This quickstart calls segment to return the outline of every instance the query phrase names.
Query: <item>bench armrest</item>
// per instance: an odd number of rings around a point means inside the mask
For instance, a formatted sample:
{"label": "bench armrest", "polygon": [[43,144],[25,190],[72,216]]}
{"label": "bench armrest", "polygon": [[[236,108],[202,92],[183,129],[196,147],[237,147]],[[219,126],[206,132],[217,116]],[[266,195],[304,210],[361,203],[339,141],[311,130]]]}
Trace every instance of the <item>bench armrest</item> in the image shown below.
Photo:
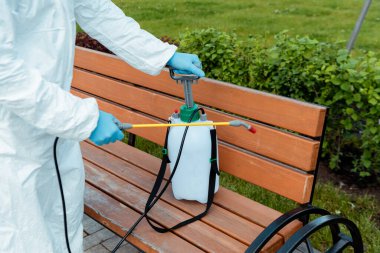
{"label": "bench armrest", "polygon": [[363,253],[363,244],[359,229],[357,227],[353,222],[345,218],[335,215],[325,215],[314,220],[304,226],[288,239],[278,252],[279,253],[285,253],[292,252],[304,241],[315,232],[322,228],[326,226],[334,227],[335,226],[343,225],[347,228],[351,235],[350,237],[342,233],[338,233],[339,239],[334,244],[327,252],[332,253],[342,252],[346,247],[351,246],[353,247],[355,253]]}

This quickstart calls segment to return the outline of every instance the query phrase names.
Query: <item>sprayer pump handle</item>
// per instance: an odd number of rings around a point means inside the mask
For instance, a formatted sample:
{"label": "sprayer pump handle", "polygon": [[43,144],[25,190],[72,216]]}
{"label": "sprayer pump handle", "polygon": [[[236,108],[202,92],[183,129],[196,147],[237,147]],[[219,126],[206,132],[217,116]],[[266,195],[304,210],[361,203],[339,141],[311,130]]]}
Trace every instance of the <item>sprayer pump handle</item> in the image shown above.
{"label": "sprayer pump handle", "polygon": [[174,71],[176,70],[169,66],[170,76],[173,80],[178,81],[194,81],[199,79],[200,77],[196,75],[192,74],[176,74]]}

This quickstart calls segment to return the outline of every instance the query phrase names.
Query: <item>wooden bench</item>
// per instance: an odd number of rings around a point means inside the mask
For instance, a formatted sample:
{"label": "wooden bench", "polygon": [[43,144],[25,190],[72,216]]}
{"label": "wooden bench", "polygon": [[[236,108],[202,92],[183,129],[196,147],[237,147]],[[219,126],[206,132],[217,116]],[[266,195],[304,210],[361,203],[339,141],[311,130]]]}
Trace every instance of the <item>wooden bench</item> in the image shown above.
{"label": "wooden bench", "polygon": [[[255,136],[243,129],[224,127],[218,127],[220,169],[234,176],[283,196],[300,204],[299,208],[285,215],[268,207],[222,187],[215,196],[214,203],[207,215],[199,221],[169,233],[162,234],[155,232],[144,219],[127,240],[146,252],[255,252],[277,252],[287,242],[300,238],[299,229],[305,229],[310,214],[315,213],[322,215],[328,223],[316,223],[320,226],[330,225],[335,242],[343,244],[351,239],[339,236],[336,217],[323,210],[311,206],[327,112],[324,107],[204,78],[193,88],[194,100],[204,107],[209,118],[214,121],[229,121],[235,119],[242,119],[253,124],[257,130]],[[122,237],[143,212],[147,198],[154,182],[161,160],[134,147],[135,135],[163,146],[165,129],[130,129],[129,145],[120,142],[115,144],[99,147],[87,141],[81,144],[86,173],[85,212]],[[167,71],[163,71],[159,76],[149,76],[132,68],[115,56],[77,47],[72,93],[83,98],[91,96],[97,98],[100,108],[111,113],[123,122],[136,123],[154,123],[165,122],[170,114],[183,103],[183,88],[171,80]],[[197,202],[174,200],[170,187],[148,215],[157,224],[169,227],[202,212],[205,207]],[[355,232],[350,223],[349,229]]]}

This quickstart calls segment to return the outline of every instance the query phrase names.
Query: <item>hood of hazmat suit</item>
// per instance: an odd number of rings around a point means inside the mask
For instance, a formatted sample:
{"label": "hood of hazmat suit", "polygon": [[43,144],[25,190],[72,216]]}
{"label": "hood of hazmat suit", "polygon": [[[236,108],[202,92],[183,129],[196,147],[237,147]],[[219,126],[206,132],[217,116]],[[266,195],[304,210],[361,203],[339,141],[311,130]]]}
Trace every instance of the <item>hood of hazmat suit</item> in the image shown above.
{"label": "hood of hazmat suit", "polygon": [[158,74],[174,53],[177,48],[162,42],[140,28],[134,20],[128,17],[109,0],[0,0],[0,253],[56,253],[67,252],[64,233],[63,214],[58,183],[53,160],[53,144],[56,136],[60,137],[57,150],[67,208],[69,237],[72,253],[82,253],[82,226],[84,179],[83,163],[78,142],[88,138],[98,121],[98,106],[94,99],[81,99],[70,94],[69,90],[72,79],[76,29],[76,21],[87,32],[135,68],[153,75]]}

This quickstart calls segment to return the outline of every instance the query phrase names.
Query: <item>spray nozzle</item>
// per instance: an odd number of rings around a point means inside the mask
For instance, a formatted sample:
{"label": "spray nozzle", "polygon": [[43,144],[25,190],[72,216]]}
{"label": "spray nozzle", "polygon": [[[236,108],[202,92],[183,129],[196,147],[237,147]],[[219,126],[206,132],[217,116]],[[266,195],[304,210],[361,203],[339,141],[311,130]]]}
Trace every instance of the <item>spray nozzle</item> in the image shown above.
{"label": "spray nozzle", "polygon": [[230,121],[229,124],[231,126],[238,127],[242,126],[244,127],[252,133],[256,133],[256,129],[251,125],[248,124],[248,123],[238,120],[232,120],[234,121]]}

